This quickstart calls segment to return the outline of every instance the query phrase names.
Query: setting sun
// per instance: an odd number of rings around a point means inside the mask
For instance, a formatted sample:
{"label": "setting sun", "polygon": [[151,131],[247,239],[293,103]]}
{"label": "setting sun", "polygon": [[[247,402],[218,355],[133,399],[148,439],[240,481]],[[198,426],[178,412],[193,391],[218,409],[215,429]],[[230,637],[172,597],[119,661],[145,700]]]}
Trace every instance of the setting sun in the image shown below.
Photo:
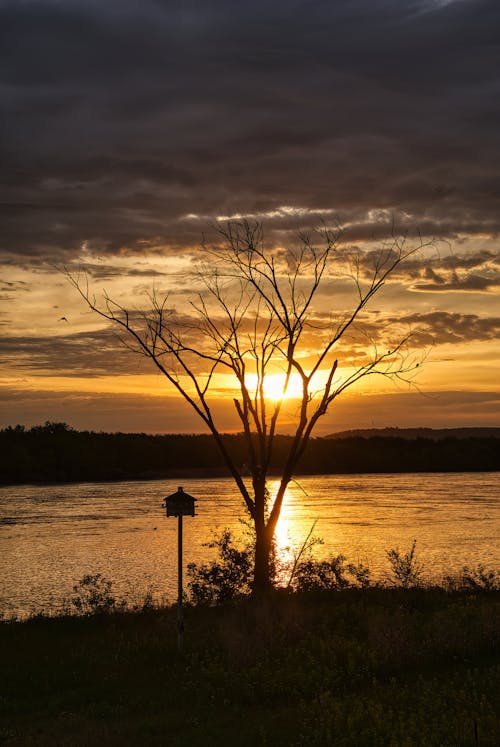
{"label": "setting sun", "polygon": [[[285,391],[285,374],[268,374],[264,380],[264,394],[267,399],[277,402],[283,399],[289,399],[300,398],[302,395],[302,384],[299,374],[291,374]],[[257,377],[254,373],[247,377],[247,384],[250,391],[255,392],[257,385]]]}

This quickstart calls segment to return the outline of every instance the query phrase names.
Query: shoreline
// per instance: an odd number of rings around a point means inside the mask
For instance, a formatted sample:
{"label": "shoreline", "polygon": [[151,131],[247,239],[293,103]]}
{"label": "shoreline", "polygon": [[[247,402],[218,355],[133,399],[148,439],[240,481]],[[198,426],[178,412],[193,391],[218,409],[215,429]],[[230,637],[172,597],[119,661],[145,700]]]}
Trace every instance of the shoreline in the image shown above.
{"label": "shoreline", "polygon": [[[0,488],[17,487],[45,487],[84,484],[115,484],[123,482],[150,482],[167,480],[190,479],[234,479],[224,470],[208,470],[187,469],[183,470],[175,470],[153,475],[133,475],[105,478],[101,477],[70,480],[39,480],[12,482],[0,482]],[[431,475],[476,474],[497,474],[500,469],[454,469],[446,470],[442,469],[410,470],[403,469],[399,470],[363,471],[350,471],[340,470],[332,472],[297,472],[293,479],[305,477],[320,477],[364,475],[368,476],[389,475],[423,475],[427,474]],[[280,477],[281,473],[277,471],[269,472],[269,477],[274,479]],[[242,475],[244,479],[251,476]]]}

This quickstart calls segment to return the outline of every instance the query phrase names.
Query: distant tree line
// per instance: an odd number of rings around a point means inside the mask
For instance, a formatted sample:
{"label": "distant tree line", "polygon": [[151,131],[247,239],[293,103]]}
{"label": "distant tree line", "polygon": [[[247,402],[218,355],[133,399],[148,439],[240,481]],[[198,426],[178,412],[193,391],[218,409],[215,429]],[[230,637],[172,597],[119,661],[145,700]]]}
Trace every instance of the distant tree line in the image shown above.
{"label": "distant tree line", "polygon": [[[168,478],[178,476],[223,476],[227,473],[212,435],[161,435],[110,433],[74,430],[65,423],[47,422],[29,429],[19,425],[0,430],[0,483],[9,484]],[[341,438],[313,438],[299,465],[300,474],[407,472],[491,471],[500,469],[499,439],[494,437],[446,438],[439,439],[374,436],[348,436]],[[243,435],[223,435],[234,460],[245,469],[244,461],[246,452]],[[286,455],[290,436],[279,436],[276,441],[271,468],[278,473]]]}

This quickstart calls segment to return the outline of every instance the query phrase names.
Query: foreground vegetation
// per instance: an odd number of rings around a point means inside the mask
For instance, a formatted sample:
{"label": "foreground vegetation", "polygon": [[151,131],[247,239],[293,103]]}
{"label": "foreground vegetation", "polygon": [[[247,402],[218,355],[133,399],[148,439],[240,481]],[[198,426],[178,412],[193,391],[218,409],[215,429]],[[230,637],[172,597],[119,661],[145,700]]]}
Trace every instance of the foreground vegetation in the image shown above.
{"label": "foreground vegetation", "polygon": [[498,745],[500,732],[500,573],[480,565],[443,578],[439,586],[431,585],[413,543],[406,553],[395,548],[386,552],[389,570],[384,580],[374,581],[369,568],[348,562],[342,555],[317,560],[313,551],[319,540],[311,533],[286,568],[274,556],[275,590],[262,597],[252,596],[252,544],[235,545],[231,533],[226,529],[208,544],[219,551],[216,560],[188,567],[184,653],[177,651],[176,607],[158,608],[149,594],[141,607],[131,608],[114,594],[112,582],[98,574],[86,574],[74,587],[64,615],[51,618],[41,614],[23,622],[11,621],[0,623],[0,654],[2,666],[0,743],[13,746],[172,745],[333,745],[359,747],[366,745]]}
{"label": "foreground vegetation", "polygon": [[184,655],[176,651],[175,608],[105,613],[83,617],[39,618],[0,624],[0,654],[2,662],[1,743],[8,745],[72,745],[207,745],[224,743],[242,745],[498,745],[500,740],[500,591],[475,589],[454,591],[432,588],[346,588],[339,591],[279,592],[264,600],[246,598],[216,606],[187,607]]}

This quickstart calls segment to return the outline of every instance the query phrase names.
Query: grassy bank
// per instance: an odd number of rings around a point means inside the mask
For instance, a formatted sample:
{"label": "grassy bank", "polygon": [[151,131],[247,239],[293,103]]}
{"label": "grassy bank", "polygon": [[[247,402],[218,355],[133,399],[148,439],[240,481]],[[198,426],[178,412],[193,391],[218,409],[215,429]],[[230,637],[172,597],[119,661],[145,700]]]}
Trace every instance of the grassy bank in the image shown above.
{"label": "grassy bank", "polygon": [[138,613],[117,613],[86,618],[42,618],[0,625],[2,676],[0,743],[13,746],[172,745],[270,745],[500,745],[500,592],[467,594],[428,589],[374,589],[278,596],[266,604],[246,600],[236,605],[187,609],[185,654],[181,657],[176,651],[175,610],[151,610]]}

